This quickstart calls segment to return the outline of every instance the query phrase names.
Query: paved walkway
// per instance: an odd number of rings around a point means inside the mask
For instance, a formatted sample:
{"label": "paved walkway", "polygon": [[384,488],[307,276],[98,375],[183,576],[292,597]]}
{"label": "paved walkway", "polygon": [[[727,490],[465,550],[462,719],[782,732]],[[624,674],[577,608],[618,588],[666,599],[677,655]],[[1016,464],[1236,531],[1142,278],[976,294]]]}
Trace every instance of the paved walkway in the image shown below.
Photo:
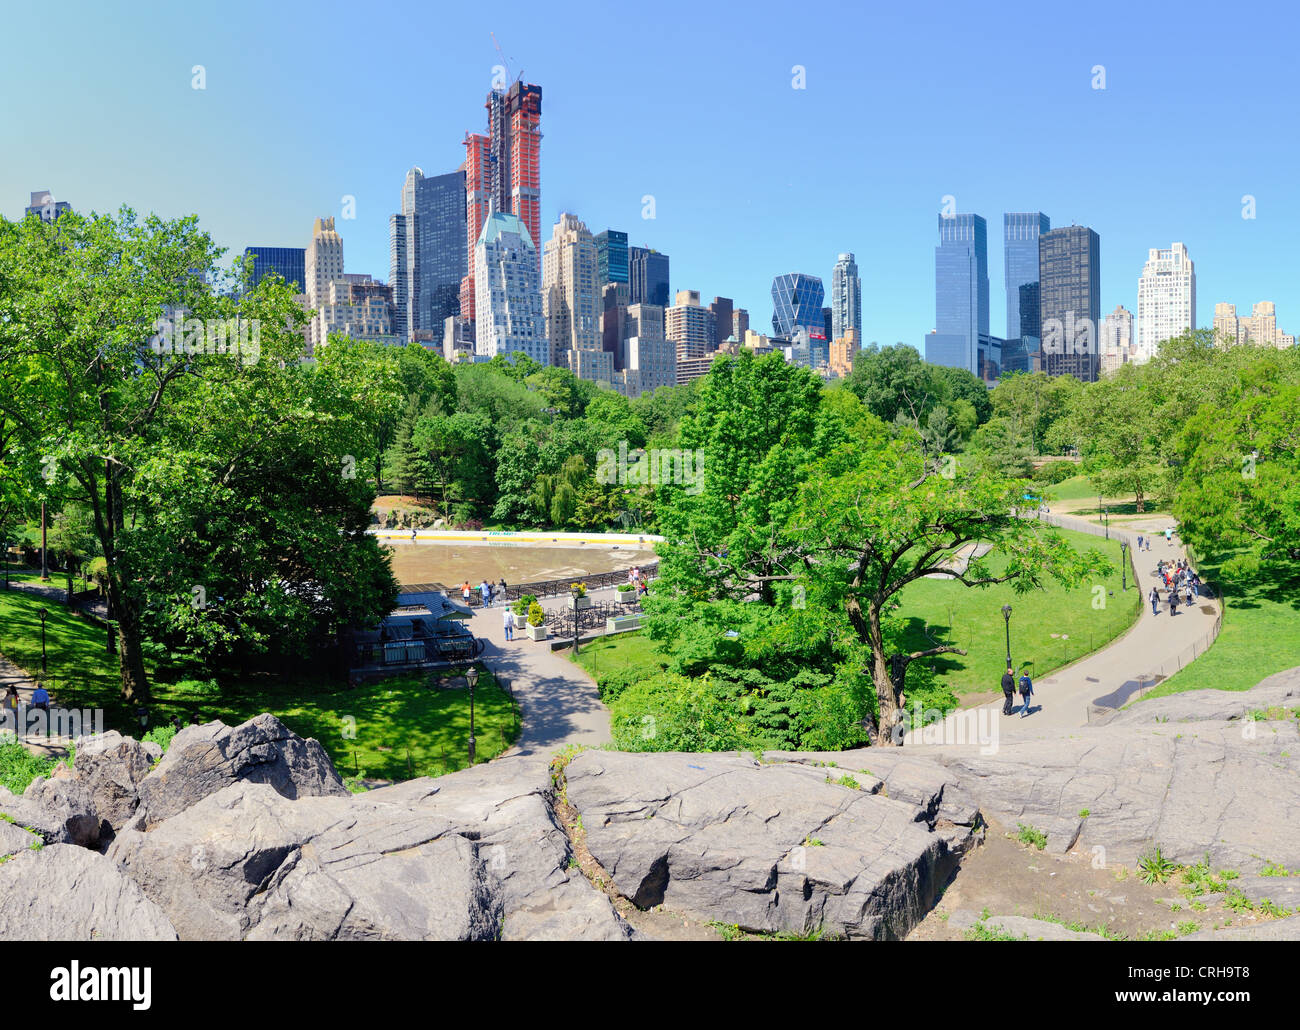
{"label": "paved walkway", "polygon": [[[595,680],[567,657],[568,649],[552,652],[549,641],[533,642],[523,630],[517,630],[514,641],[506,642],[501,605],[486,609],[477,609],[469,625],[475,636],[488,642],[480,660],[498,677],[508,679],[522,711],[522,729],[520,738],[506,754],[550,754],[567,744],[598,746],[610,741],[610,715],[600,700]],[[612,590],[592,592],[593,599],[611,600]],[[544,607],[551,610],[564,606],[558,601],[544,603]]]}
{"label": "paved walkway", "polygon": [[[1090,703],[1113,694],[1120,705],[1137,696],[1140,688],[1151,686],[1170,675],[1200,650],[1199,642],[1207,638],[1222,611],[1218,600],[1203,596],[1189,609],[1181,605],[1176,616],[1170,617],[1163,580],[1159,580],[1162,598],[1157,614],[1153,614],[1147,596],[1156,581],[1156,562],[1187,557],[1177,538],[1167,544],[1162,533],[1171,523],[1168,517],[1127,523],[1123,529],[1111,526],[1110,537],[1129,540],[1130,546],[1130,590],[1139,589],[1143,600],[1139,618],[1127,632],[1100,651],[1035,681],[1035,693],[1029,716],[1021,718],[1019,693],[1014,716],[1001,717],[1002,698],[975,708],[989,710],[984,718],[997,722],[1000,741],[1058,738],[1062,731],[1087,725]],[[1067,528],[1082,528],[1093,524],[1068,516],[1055,516]],[[1150,540],[1150,550],[1135,551],[1137,535]],[[973,709],[963,709],[949,717],[949,723],[969,716]],[[1133,567],[1137,569],[1137,586],[1132,581]]]}

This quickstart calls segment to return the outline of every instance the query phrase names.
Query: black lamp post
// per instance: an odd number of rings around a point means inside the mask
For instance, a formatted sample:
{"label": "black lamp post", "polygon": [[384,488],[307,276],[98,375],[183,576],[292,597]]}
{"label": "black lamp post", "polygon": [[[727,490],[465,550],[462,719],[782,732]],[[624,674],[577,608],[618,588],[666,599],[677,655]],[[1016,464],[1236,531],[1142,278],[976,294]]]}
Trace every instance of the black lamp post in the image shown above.
{"label": "black lamp post", "polygon": [[476,666],[470,666],[466,673],[466,680],[469,688],[470,704],[470,734],[468,742],[468,750],[469,766],[475,765],[476,757],[476,747],[474,705],[475,688],[479,677],[479,673]]}
{"label": "black lamp post", "polygon": [[580,588],[575,584],[570,591],[572,599],[572,604],[574,623],[574,630],[573,653],[575,656],[579,651],[579,641],[578,610],[577,601],[581,594]]}
{"label": "black lamp post", "polygon": [[1128,560],[1127,556],[1129,544],[1124,539],[1120,543],[1122,555],[1122,563],[1121,567],[1122,579],[1122,590],[1127,591],[1126,576]]}
{"label": "black lamp post", "polygon": [[0,542],[0,548],[3,552],[4,586],[5,591],[9,589],[8,564],[8,556],[9,546],[7,542]]}
{"label": "black lamp post", "polygon": [[1108,519],[1108,514],[1100,496],[1099,499],[1099,507],[1100,517],[1105,533],[1105,538],[1109,540]]}
{"label": "black lamp post", "polygon": [[41,608],[38,613],[41,621],[42,664],[42,672],[45,673],[47,668],[46,645],[45,626],[47,615],[47,609]]}
{"label": "black lamp post", "polygon": [[1009,624],[1012,611],[1012,607],[1008,604],[1003,606],[1001,610],[1004,616],[1005,627],[1006,631],[1006,658],[1008,667],[1012,667],[1012,663],[1009,639]]}

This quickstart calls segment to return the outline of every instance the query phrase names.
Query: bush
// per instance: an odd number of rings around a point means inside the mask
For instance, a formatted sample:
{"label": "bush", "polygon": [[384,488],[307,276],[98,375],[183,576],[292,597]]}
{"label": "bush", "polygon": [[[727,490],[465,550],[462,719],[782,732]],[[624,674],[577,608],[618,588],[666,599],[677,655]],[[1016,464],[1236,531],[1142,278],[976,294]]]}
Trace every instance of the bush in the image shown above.
{"label": "bush", "polygon": [[529,607],[527,621],[529,626],[538,627],[544,623],[545,616],[545,612],[543,608],[537,601],[533,601]]}
{"label": "bush", "polygon": [[1081,466],[1077,463],[1063,460],[1047,462],[1034,473],[1034,480],[1045,485],[1055,485],[1078,474]]}
{"label": "bush", "polygon": [[611,706],[611,729],[615,748],[625,751],[681,751],[694,752],[752,750],[757,746],[742,722],[736,718],[733,703],[713,688],[708,676],[694,679],[668,672],[628,685]]}
{"label": "bush", "polygon": [[165,754],[177,732],[174,727],[167,725],[154,727],[143,736],[142,741],[158,744]]}
{"label": "bush", "polygon": [[32,754],[14,737],[6,734],[0,741],[0,785],[17,795],[21,795],[37,776],[48,776],[53,770],[55,762]]}
{"label": "bush", "polygon": [[518,615],[525,615],[529,614],[532,605],[537,604],[538,600],[535,595],[527,594],[520,597],[512,606],[512,611]]}

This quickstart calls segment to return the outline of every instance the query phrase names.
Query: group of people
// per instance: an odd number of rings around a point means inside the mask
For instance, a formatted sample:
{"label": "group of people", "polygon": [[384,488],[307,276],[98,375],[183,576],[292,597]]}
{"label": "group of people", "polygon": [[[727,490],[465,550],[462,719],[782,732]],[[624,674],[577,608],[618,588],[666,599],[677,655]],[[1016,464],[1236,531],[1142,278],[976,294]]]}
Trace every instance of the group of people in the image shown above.
{"label": "group of people", "polygon": [[648,591],[648,584],[645,577],[642,574],[639,566],[633,566],[629,571],[628,582],[635,588],[635,592],[638,599],[644,597]]}
{"label": "group of people", "polygon": [[[483,608],[491,607],[495,598],[504,598],[507,588],[507,584],[503,576],[495,587],[485,579],[481,583],[478,588]],[[471,602],[471,597],[474,590],[467,579],[461,584],[462,601],[468,606]]]}
{"label": "group of people", "polygon": [[1014,697],[1018,686],[1022,699],[1022,704],[1020,710],[1022,719],[1030,713],[1034,690],[1031,678],[1026,670],[1022,672],[1017,685],[1012,665],[1008,664],[1002,677],[1001,684],[1004,697],[1003,715],[1011,715],[1015,712]]}
{"label": "group of people", "polygon": [[[1200,596],[1201,580],[1196,571],[1192,569],[1185,559],[1178,559],[1173,562],[1162,560],[1157,564],[1156,576],[1163,582],[1171,615],[1176,615],[1180,602],[1190,608]],[[1158,614],[1161,597],[1159,585],[1152,587],[1148,597],[1152,607],[1153,615]]]}

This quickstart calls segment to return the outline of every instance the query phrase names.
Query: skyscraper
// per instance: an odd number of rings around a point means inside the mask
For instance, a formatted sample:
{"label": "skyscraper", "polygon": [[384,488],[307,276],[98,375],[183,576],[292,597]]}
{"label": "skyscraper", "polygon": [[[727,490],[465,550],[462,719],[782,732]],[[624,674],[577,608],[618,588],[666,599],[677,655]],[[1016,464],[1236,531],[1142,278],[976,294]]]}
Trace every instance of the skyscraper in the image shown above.
{"label": "skyscraper", "polygon": [[618,230],[607,229],[594,236],[597,252],[598,274],[599,284],[601,288],[610,283],[629,283],[628,252],[628,238],[626,233]]}
{"label": "skyscraper", "polygon": [[832,315],[831,340],[844,339],[851,330],[855,333],[855,338],[860,340],[862,320],[861,305],[861,283],[854,253],[840,253],[832,273],[831,307]]}
{"label": "skyscraper", "polygon": [[55,200],[52,193],[48,190],[39,190],[30,192],[30,204],[25,208],[24,216],[35,215],[47,224],[52,222],[62,214],[71,210],[71,206],[68,202]]}
{"label": "skyscraper", "polygon": [[542,307],[551,354],[550,363],[569,368],[582,378],[611,382],[613,368],[613,353],[606,353],[602,345],[601,320],[603,301],[597,283],[597,248],[593,237],[585,224],[572,214],[564,213],[554,227],[552,237],[545,243],[542,265]]}
{"label": "skyscraper", "polygon": [[1221,343],[1235,344],[1250,342],[1255,344],[1285,348],[1295,346],[1296,341],[1294,336],[1282,332],[1278,329],[1275,304],[1269,300],[1253,304],[1252,316],[1238,318],[1234,304],[1219,303],[1215,304],[1214,329]]}
{"label": "skyscraper", "polygon": [[[1038,331],[1028,332],[1024,324],[1027,319],[1037,325],[1039,314],[1037,307],[1037,290],[1033,288],[1039,281],[1039,254],[1038,237],[1051,229],[1049,217],[1040,212],[1004,213],[1004,275],[1006,298],[1006,338],[1009,344],[1024,335],[1038,337]],[[1025,304],[1031,296],[1033,302]]]}
{"label": "skyscraper", "polygon": [[519,217],[510,213],[493,212],[487,219],[475,248],[474,265],[476,354],[489,357],[521,350],[540,364],[550,364],[550,352],[543,319],[536,249],[525,225]]}
{"label": "skyscraper", "polygon": [[390,275],[396,313],[396,332],[410,340],[418,330],[440,336],[445,318],[459,314],[459,287],[468,271],[466,217],[467,194],[464,169],[428,178],[417,166],[407,173],[402,193],[401,212],[390,217]]}
{"label": "skyscraper", "polygon": [[794,337],[798,328],[803,328],[809,337],[825,338],[823,309],[824,288],[820,278],[802,273],[791,273],[774,277],[771,292],[774,308],[772,323],[775,335],[789,339]]}
{"label": "skyscraper", "polygon": [[1072,374],[1083,382],[1096,382],[1099,370],[1098,338],[1100,315],[1100,247],[1098,234],[1084,226],[1073,225],[1052,230],[1039,236],[1040,272],[1040,298],[1043,370],[1051,374]]}
{"label": "skyscraper", "polygon": [[334,217],[315,218],[312,239],[305,252],[305,281],[303,285],[307,298],[308,313],[313,316],[309,328],[309,351],[314,351],[315,347],[325,341],[321,332],[322,323],[315,316],[319,309],[329,301],[329,286],[331,282],[343,280],[344,272],[343,241],[334,226]]}
{"label": "skyscraper", "polygon": [[251,259],[249,289],[256,288],[261,279],[271,272],[279,274],[296,293],[305,293],[306,274],[305,270],[306,248],[279,247],[247,247],[244,251],[244,259]]}
{"label": "skyscraper", "polygon": [[974,214],[955,214],[948,217],[939,215],[939,243],[935,251],[936,315],[935,331],[925,338],[924,353],[926,362],[965,369],[985,378],[992,347],[989,332],[989,291],[987,257],[987,226],[984,218]]}
{"label": "skyscraper", "polygon": [[1133,342],[1133,314],[1120,305],[1105,317],[1101,328],[1100,339],[1100,371],[1104,373],[1113,372],[1123,364],[1133,362],[1135,358]]}
{"label": "skyscraper", "polygon": [[[467,134],[464,143],[466,150],[465,175],[467,240],[475,247],[490,214],[497,212],[514,214],[521,220],[535,246],[540,237],[540,119],[542,91],[540,86],[516,81],[506,90],[495,89],[489,93],[485,105],[488,111],[489,131],[487,135]],[[460,286],[461,316],[474,318],[477,295],[472,268]]]}
{"label": "skyscraper", "polygon": [[629,247],[629,271],[630,303],[635,304],[641,303],[667,307],[671,301],[669,286],[670,263],[669,256],[648,248]]}
{"label": "skyscraper", "polygon": [[1183,243],[1176,242],[1168,249],[1151,248],[1139,280],[1136,319],[1135,361],[1147,362],[1157,354],[1160,342],[1176,337],[1195,327],[1196,305],[1196,283],[1194,266]]}
{"label": "skyscraper", "polygon": [[678,364],[688,359],[701,358],[716,348],[716,321],[710,310],[700,305],[700,291],[678,290],[673,305],[665,311],[665,337],[675,344]]}
{"label": "skyscraper", "polygon": [[709,307],[709,311],[713,314],[715,327],[714,332],[714,346],[720,345],[733,335],[733,324],[734,304],[730,298],[715,297]]}

